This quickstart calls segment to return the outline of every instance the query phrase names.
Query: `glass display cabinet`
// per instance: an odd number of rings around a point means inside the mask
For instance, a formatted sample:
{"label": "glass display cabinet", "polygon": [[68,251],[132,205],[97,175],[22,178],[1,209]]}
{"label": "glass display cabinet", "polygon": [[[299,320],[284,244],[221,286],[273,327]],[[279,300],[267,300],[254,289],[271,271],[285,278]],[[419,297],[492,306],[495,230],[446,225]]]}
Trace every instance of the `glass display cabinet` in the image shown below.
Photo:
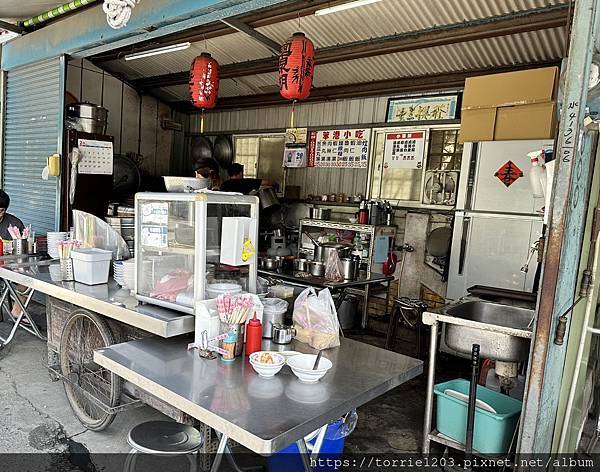
{"label": "glass display cabinet", "polygon": [[258,236],[258,223],[259,201],[257,197],[206,191],[196,193],[137,193],[135,199],[135,232],[136,269],[135,288],[136,297],[141,301],[192,314],[198,301],[216,297],[220,290],[256,292],[256,251]]}

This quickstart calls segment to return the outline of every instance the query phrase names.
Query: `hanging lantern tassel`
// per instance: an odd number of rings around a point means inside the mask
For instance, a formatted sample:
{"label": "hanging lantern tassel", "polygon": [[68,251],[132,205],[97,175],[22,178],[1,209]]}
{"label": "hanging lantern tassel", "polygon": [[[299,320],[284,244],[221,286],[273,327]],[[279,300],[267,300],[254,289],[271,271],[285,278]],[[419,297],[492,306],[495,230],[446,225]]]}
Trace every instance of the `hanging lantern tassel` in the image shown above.
{"label": "hanging lantern tassel", "polygon": [[290,128],[294,128],[295,108],[296,101],[295,99],[292,103],[292,106],[290,120]]}
{"label": "hanging lantern tassel", "polygon": [[289,100],[302,100],[308,98],[312,86],[312,82],[314,74],[314,44],[302,33],[294,33],[292,37],[282,45],[281,52],[279,58],[279,83],[281,96]]}
{"label": "hanging lantern tassel", "polygon": [[192,64],[190,73],[189,90],[191,103],[196,107],[201,109],[200,126],[200,132],[203,133],[204,127],[204,120],[205,110],[214,108],[217,100],[219,83],[219,66],[216,60],[212,58],[210,54],[203,52],[200,56],[196,57]]}

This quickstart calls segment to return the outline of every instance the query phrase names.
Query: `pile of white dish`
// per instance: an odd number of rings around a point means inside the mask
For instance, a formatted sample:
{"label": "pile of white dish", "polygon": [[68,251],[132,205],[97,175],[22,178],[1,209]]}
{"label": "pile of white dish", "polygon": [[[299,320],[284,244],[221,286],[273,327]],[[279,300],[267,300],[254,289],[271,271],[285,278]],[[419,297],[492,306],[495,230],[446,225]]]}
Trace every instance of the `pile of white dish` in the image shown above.
{"label": "pile of white dish", "polygon": [[113,277],[116,282],[122,287],[126,289],[133,290],[135,287],[135,258],[121,261],[113,261]]}
{"label": "pile of white dish", "polygon": [[58,243],[61,241],[67,240],[69,237],[69,232],[47,232],[47,251],[50,257],[54,259],[59,258]]}

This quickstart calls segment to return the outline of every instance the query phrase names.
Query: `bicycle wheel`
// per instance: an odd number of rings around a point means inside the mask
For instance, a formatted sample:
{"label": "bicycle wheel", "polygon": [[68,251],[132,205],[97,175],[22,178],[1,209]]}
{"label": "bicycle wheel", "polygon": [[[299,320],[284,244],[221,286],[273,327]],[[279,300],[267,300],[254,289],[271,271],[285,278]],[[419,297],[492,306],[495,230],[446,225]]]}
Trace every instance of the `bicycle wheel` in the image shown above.
{"label": "bicycle wheel", "polygon": [[93,360],[93,351],[114,344],[114,337],[106,322],[97,315],[80,309],[69,317],[63,329],[60,347],[60,362],[62,375],[66,378],[63,381],[67,398],[77,418],[88,430],[97,431],[105,429],[113,420],[117,413],[106,412],[106,406],[113,407],[118,404],[121,391],[121,378],[97,364]]}

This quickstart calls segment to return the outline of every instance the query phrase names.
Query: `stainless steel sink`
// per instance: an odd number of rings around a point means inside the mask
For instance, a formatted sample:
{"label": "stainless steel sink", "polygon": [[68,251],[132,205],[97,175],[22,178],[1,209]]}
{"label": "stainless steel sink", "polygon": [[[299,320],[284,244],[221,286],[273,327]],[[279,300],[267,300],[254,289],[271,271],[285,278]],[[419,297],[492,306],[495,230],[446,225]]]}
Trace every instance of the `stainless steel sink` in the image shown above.
{"label": "stainless steel sink", "polygon": [[[446,324],[445,341],[448,347],[464,354],[471,354],[472,344],[480,344],[480,357],[507,362],[515,362],[527,360],[529,353],[530,339],[524,336],[530,336],[531,329],[529,326],[534,314],[534,310],[517,306],[505,305],[479,300],[462,299],[441,310],[446,315],[483,324],[468,326],[450,323]],[[510,328],[517,331],[511,331],[504,328]]]}

